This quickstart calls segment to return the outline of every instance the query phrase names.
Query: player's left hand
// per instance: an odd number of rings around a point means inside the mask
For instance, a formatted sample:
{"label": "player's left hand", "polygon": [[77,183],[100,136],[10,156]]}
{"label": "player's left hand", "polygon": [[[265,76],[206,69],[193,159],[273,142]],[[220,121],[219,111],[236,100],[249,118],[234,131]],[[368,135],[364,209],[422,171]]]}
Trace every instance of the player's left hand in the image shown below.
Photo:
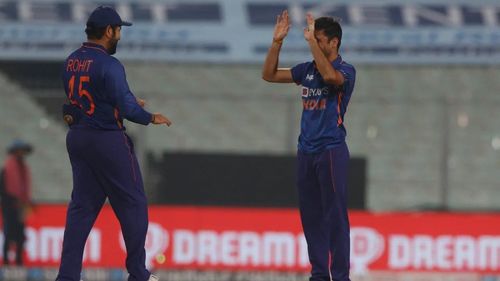
{"label": "player's left hand", "polygon": [[315,40],[314,34],[315,26],[315,21],[311,13],[307,13],[306,19],[307,25],[306,29],[305,27],[304,30],[304,37],[306,41]]}
{"label": "player's left hand", "polygon": [[136,98],[137,103],[142,107],[144,107],[146,105],[146,101],[145,100],[140,98]]}
{"label": "player's left hand", "polygon": [[153,117],[151,123],[158,125],[163,124],[167,126],[171,126],[172,123],[167,117],[160,113],[153,113]]}

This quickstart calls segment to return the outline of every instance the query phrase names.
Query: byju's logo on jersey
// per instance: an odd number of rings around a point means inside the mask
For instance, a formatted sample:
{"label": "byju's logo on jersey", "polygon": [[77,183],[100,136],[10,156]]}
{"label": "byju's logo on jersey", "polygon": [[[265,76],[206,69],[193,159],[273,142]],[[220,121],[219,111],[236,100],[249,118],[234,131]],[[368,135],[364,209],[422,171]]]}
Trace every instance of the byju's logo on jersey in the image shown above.
{"label": "byju's logo on jersey", "polygon": [[307,74],[305,79],[309,81],[312,81],[314,79],[314,75],[312,74]]}
{"label": "byju's logo on jersey", "polygon": [[314,88],[302,87],[302,97],[305,98],[310,97],[314,97],[325,96],[329,94],[329,87],[318,88]]}
{"label": "byju's logo on jersey", "polygon": [[308,97],[309,91],[308,92],[309,88],[305,87],[303,87],[302,90],[302,97],[304,98]]}

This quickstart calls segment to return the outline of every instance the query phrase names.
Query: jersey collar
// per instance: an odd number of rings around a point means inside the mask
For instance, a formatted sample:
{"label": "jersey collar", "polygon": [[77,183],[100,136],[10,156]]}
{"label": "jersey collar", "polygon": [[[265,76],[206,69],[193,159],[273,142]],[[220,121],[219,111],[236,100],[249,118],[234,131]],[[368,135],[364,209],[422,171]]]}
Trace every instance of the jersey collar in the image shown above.
{"label": "jersey collar", "polygon": [[341,56],[339,55],[341,54],[337,55],[337,57],[332,63],[332,64],[334,68],[338,68],[342,63],[343,61]]}
{"label": "jersey collar", "polygon": [[108,51],[102,45],[90,42],[84,42],[83,44],[82,42],[82,47],[86,48],[95,49],[96,49],[105,53],[108,54]]}

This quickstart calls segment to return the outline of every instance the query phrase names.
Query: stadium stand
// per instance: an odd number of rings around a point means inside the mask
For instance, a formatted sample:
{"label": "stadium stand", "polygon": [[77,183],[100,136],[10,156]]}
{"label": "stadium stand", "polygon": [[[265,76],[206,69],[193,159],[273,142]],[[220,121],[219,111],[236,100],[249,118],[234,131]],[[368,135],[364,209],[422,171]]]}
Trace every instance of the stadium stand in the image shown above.
{"label": "stadium stand", "polygon": [[59,202],[68,200],[71,189],[71,170],[67,156],[65,142],[65,129],[61,124],[53,121],[34,100],[30,98],[26,91],[8,79],[4,75],[0,75],[0,84],[3,88],[0,92],[0,116],[3,122],[0,122],[0,147],[5,148],[14,138],[21,138],[31,143],[34,147],[34,152],[28,159],[33,175],[33,197],[36,202]]}
{"label": "stadium stand", "polygon": [[[493,67],[433,66],[357,66],[358,78],[355,92],[350,104],[346,119],[351,155],[368,158],[368,208],[375,210],[410,209],[497,209],[500,196],[498,171],[500,167],[499,148],[494,146],[495,138],[500,138],[500,123],[497,109],[500,99],[494,89],[500,88],[500,81],[495,78],[498,69]],[[260,79],[260,65],[174,64],[128,62],[126,66],[129,83],[135,94],[146,99],[151,110],[164,112],[175,122],[171,128],[144,129],[130,124],[128,128],[144,152],[153,152],[158,155],[165,151],[255,154],[259,153],[280,154],[294,154],[299,127],[300,111],[299,89],[294,85],[272,85]],[[44,88],[44,95],[34,95],[49,111],[55,100],[60,99],[61,89],[54,89],[55,83],[39,82],[37,87]],[[50,76],[41,79],[60,79],[49,71]],[[7,73],[15,78],[14,70]],[[443,187],[447,193],[443,196]],[[28,91],[33,92],[33,86]]]}
{"label": "stadium stand", "polygon": [[499,102],[479,100],[472,103],[458,103],[452,107],[450,119],[451,126],[450,139],[455,140],[450,142],[450,156],[449,160],[450,170],[450,202],[464,209],[493,209],[498,208],[498,203],[500,199],[500,177],[499,173],[500,161],[500,121],[500,113],[498,109]]}
{"label": "stadium stand", "polygon": [[[482,104],[498,103],[500,99],[492,90],[500,85],[491,85],[496,68],[468,67],[383,67],[363,66],[358,68],[358,83],[346,117],[351,153],[358,156],[365,155],[368,159],[368,207],[375,210],[396,209],[495,209],[500,196],[498,188],[500,181],[493,170],[499,168],[498,156],[491,146],[493,132],[500,132],[500,124],[493,118],[484,118],[476,120],[464,137],[456,137],[457,131],[452,110],[457,103],[474,108],[485,117],[499,113],[484,111]],[[134,64],[129,71],[129,80],[136,92],[148,97],[154,107],[163,108],[179,123],[170,130],[148,130],[148,147],[156,150],[176,150],[289,153],[294,153],[300,115],[300,102],[294,94],[299,90],[293,85],[269,85],[260,79],[260,66],[210,65],[157,65]],[[455,167],[466,163],[476,158],[473,171],[480,171],[472,178],[468,177],[466,172]],[[473,148],[453,150],[458,146],[476,143],[478,138],[483,140],[483,154]],[[476,200],[470,200],[470,194],[475,194]],[[443,185],[447,191],[447,195],[443,195]],[[197,106],[193,110],[193,101]]]}
{"label": "stadium stand", "polygon": [[179,65],[172,66],[158,65],[133,65],[128,72],[129,82],[137,95],[147,98],[152,109],[165,112],[176,124],[168,130],[157,129],[148,131],[147,147],[157,152],[164,150],[218,151],[246,153],[262,152],[267,153],[285,153],[295,150],[296,129],[298,131],[298,112],[300,104],[292,95],[283,94],[297,92],[292,85],[281,85],[272,88],[261,81],[259,70],[254,67],[228,66],[201,66]]}

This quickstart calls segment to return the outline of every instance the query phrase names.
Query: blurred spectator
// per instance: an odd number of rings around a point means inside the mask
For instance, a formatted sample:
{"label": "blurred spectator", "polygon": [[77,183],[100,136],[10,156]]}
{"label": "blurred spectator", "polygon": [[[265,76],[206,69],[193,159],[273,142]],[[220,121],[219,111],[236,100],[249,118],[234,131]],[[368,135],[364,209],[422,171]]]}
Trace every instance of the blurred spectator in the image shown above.
{"label": "blurred spectator", "polygon": [[25,157],[32,152],[32,146],[21,140],[15,140],[9,146],[7,150],[7,157],[1,171],[0,183],[4,238],[3,256],[5,265],[9,265],[9,259],[8,254],[11,246],[15,244],[16,254],[15,261],[17,265],[23,265],[23,253],[25,238],[25,220],[27,213],[31,207],[31,176],[29,168],[25,161]]}

